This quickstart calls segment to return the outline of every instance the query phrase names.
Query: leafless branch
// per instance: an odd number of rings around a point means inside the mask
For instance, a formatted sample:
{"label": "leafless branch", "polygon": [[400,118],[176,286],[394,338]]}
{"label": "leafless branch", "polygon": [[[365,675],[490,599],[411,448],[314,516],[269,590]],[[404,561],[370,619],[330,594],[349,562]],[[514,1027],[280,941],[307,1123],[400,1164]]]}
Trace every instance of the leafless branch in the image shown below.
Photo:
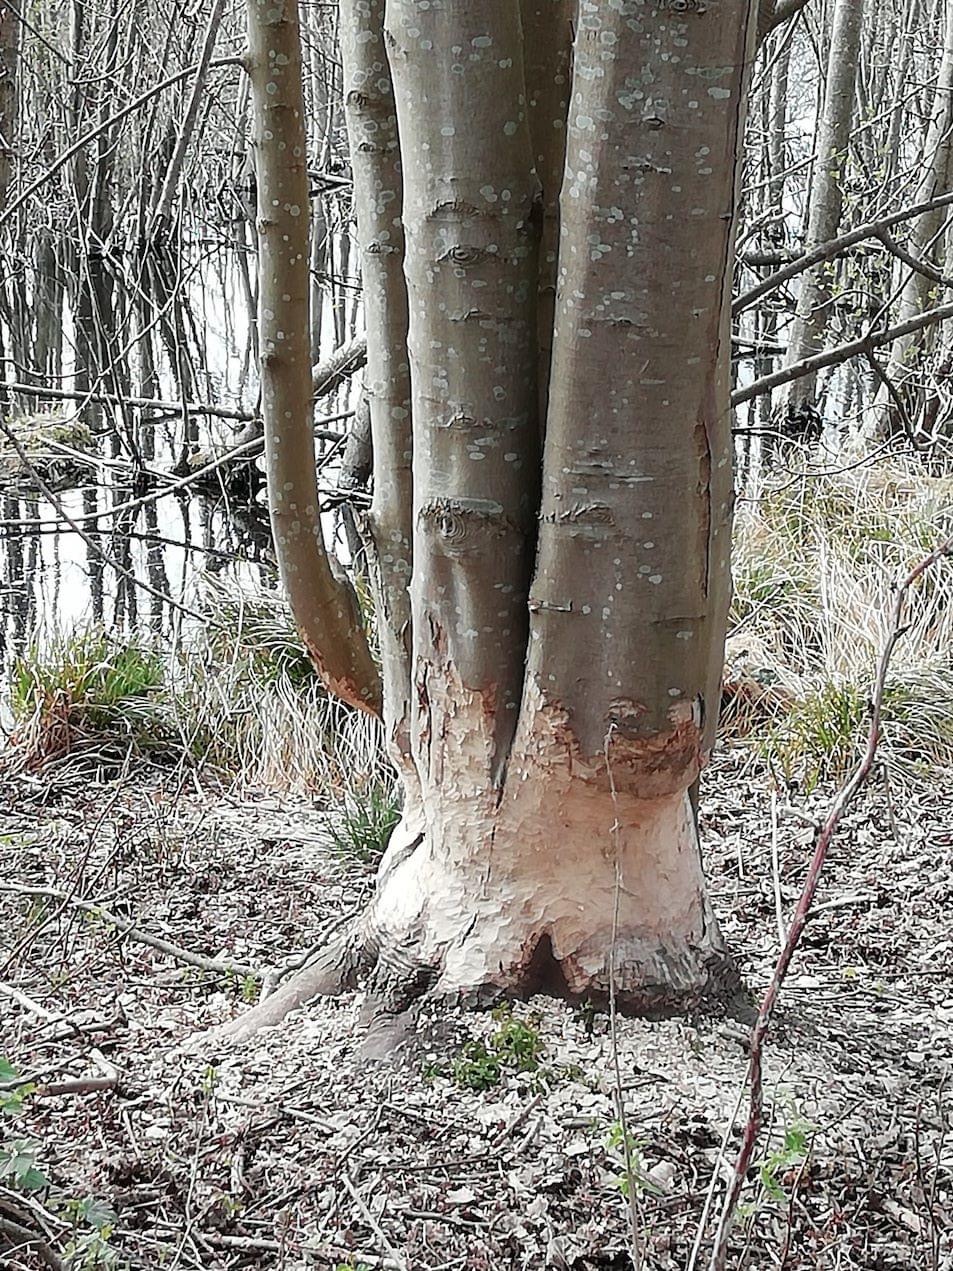
{"label": "leafless branch", "polygon": [[945,287],[953,287],[953,279],[945,275],[928,262],[915,256],[898,243],[886,230],[881,230],[876,236],[888,250],[892,254],[914,271],[926,277],[933,282]]}
{"label": "leafless branch", "polygon": [[325,396],[336,388],[344,380],[364,367],[367,357],[367,343],[366,336],[359,336],[335,349],[330,355],[312,368],[312,389],[315,399]]}
{"label": "leafless branch", "polygon": [[913,424],[905,403],[892,380],[882,367],[874,352],[868,349],[865,353],[866,360],[878,380],[882,384],[891,400],[899,418],[908,441],[915,449],[919,448],[915,435]]}
{"label": "leafless branch", "polygon": [[220,406],[208,403],[179,402],[76,390],[67,390],[18,382],[0,382],[0,388],[7,392],[44,399],[123,406],[171,415],[181,415],[184,411],[192,414],[243,422],[249,422],[259,418],[256,412]]}
{"label": "leafless branch", "polygon": [[33,463],[19,440],[7,424],[0,420],[0,429],[16,452],[21,463],[41,492],[44,498],[54,506],[61,517],[83,540],[94,554],[132,583],[184,615],[202,620],[203,616],[137,576],[133,570],[128,569],[110,553],[106,550],[66,512],[62,501],[46,482]]}
{"label": "leafless branch", "polygon": [[[169,482],[164,487],[137,498],[90,513],[78,515],[58,522],[41,519],[0,520],[0,530],[13,528],[38,530],[48,526],[61,527],[65,525],[82,536],[81,524],[97,523],[103,518],[140,508],[200,482],[203,478],[239,458],[252,456],[261,449],[261,438],[252,438],[183,477],[173,480],[163,473],[146,470],[146,475]],[[361,500],[361,492],[345,491],[332,486],[322,488],[322,494],[328,493],[333,497]],[[335,422],[352,417],[353,411],[347,411],[319,420],[319,425]],[[340,441],[339,434],[316,428],[314,435],[323,440]]]}
{"label": "leafless branch", "polygon": [[[198,66],[192,65],[162,80],[121,109],[89,130],[57,157],[52,164],[0,213],[0,227],[10,220],[20,207],[91,141],[110,130],[114,126],[139,110],[151,100],[169,88],[196,73]],[[210,62],[210,68],[242,65],[237,58],[224,58]]]}
{"label": "leafless branch", "polygon": [[838,365],[855,357],[889,344],[898,339],[953,316],[953,302],[926,311],[904,322],[876,333],[872,333],[807,358],[765,376],[732,393],[731,404],[735,407],[775,388],[803,377],[829,366]]}
{"label": "leafless branch", "polygon": [[749,308],[760,298],[819,263],[833,258],[852,246],[864,240],[880,237],[885,230],[926,213],[953,204],[953,191],[921,203],[911,205],[896,213],[862,225],[853,230],[823,244],[786,265],[735,299],[732,306],[732,314],[736,316]]}
{"label": "leafless branch", "polygon": [[783,983],[809,918],[829,848],[845,811],[868,778],[874,765],[881,736],[881,719],[886,680],[894,650],[906,631],[903,619],[907,597],[912,587],[941,559],[953,554],[953,535],[915,565],[896,587],[888,637],[880,656],[870,703],[870,717],[865,752],[851,776],[837,793],[823,824],[817,832],[814,851],[795,912],[750,1037],[748,1070],[749,1102],[748,1117],[716,1235],[709,1271],[725,1271],[731,1225],[753,1156],[763,1120],[763,1075],[762,1066],[764,1046]]}
{"label": "leafless branch", "polygon": [[42,1237],[21,1224],[0,1214],[0,1237],[13,1251],[32,1252],[47,1266],[56,1271],[65,1271],[65,1265],[52,1248]]}

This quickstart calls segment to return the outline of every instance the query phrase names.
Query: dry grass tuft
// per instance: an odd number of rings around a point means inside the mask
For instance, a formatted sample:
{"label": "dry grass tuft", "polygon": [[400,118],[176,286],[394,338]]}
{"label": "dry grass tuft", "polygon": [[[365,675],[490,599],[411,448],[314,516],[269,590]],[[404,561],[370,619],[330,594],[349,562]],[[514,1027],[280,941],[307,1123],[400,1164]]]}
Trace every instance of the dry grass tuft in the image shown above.
{"label": "dry grass tuft", "polygon": [[[743,504],[736,520],[732,633],[728,644],[726,735],[749,735],[786,780],[798,779],[810,788],[823,777],[840,777],[851,767],[863,742],[869,693],[877,657],[888,636],[894,585],[899,576],[953,531],[953,477],[935,477],[895,461],[838,475],[809,476],[768,489],[760,500]],[[923,581],[909,602],[907,631],[897,651],[887,689],[882,760],[895,775],[907,780],[923,777],[932,767],[953,765],[953,564],[944,560]]]}
{"label": "dry grass tuft", "polygon": [[172,671],[172,697],[184,746],[203,763],[229,776],[238,788],[266,788],[309,794],[358,796],[393,789],[394,776],[386,756],[381,724],[327,695],[299,639],[287,604],[279,593],[265,591],[249,596],[236,585],[216,580],[205,583],[201,600],[211,616],[208,626],[185,637],[175,656]]}
{"label": "dry grass tuft", "polygon": [[37,640],[12,668],[9,689],[9,705],[13,723],[11,750],[22,767],[35,770],[94,748],[100,761],[121,763],[131,748],[140,753],[163,748],[170,740],[162,705],[164,694],[164,672],[162,656],[139,640],[123,640],[98,629],[83,629],[68,635],[58,633],[45,641]]}

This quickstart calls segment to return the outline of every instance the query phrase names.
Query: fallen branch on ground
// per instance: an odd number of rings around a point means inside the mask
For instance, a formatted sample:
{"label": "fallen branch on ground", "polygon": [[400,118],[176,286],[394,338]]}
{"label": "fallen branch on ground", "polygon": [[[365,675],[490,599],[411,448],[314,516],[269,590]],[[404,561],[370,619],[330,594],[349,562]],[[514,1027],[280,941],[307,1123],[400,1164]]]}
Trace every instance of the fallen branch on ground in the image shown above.
{"label": "fallen branch on ground", "polygon": [[783,946],[751,1032],[747,1081],[749,1088],[749,1109],[741,1143],[716,1234],[709,1271],[725,1271],[732,1222],[754,1153],[763,1120],[763,1052],[767,1035],[782,986],[808,920],[830,845],[846,809],[866,781],[874,765],[880,738],[881,717],[886,679],[893,652],[907,630],[902,621],[907,595],[920,578],[942,558],[953,555],[952,535],[918,563],[896,587],[888,637],[879,660],[870,706],[870,719],[865,752],[853,773],[836,795],[827,817],[817,832],[814,851],[800,897]]}
{"label": "fallen branch on ground", "polygon": [[47,1023],[58,1023],[66,1021],[66,1017],[58,1012],[51,1012],[17,988],[0,980],[0,996],[6,996],[17,1002],[24,1010]]}
{"label": "fallen branch on ground", "polygon": [[6,882],[0,882],[0,890],[26,896],[54,899],[94,915],[123,933],[131,940],[149,946],[179,962],[219,974],[261,976],[260,969],[246,964],[222,959],[210,958],[183,948],[164,939],[141,930],[136,922],[112,913],[98,904],[72,897],[56,888],[27,886]]}
{"label": "fallen branch on ground", "polygon": [[217,1232],[201,1232],[203,1241],[211,1245],[243,1252],[277,1252],[286,1253],[290,1248],[310,1256],[330,1260],[349,1260],[357,1260],[355,1265],[366,1265],[370,1270],[379,1268],[395,1271],[404,1264],[384,1257],[333,1244],[301,1242],[297,1244],[265,1238],[240,1235],[228,1235]]}
{"label": "fallen branch on ground", "polygon": [[0,1239],[14,1252],[32,1252],[47,1266],[57,1271],[65,1271],[65,1264],[58,1256],[50,1245],[40,1236],[22,1224],[0,1214]]}

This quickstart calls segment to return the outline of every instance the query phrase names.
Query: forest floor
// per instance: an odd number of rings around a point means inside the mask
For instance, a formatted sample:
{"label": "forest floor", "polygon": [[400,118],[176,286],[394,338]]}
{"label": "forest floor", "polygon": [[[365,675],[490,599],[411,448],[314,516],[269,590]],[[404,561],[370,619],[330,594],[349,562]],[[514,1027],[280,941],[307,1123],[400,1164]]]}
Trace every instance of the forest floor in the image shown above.
{"label": "forest floor", "polygon": [[[629,1268],[629,1219],[611,1030],[607,1020],[540,998],[503,1013],[445,1018],[425,1059],[374,1060],[361,1045],[361,995],[317,1002],[246,1044],[194,1039],[241,1009],[256,987],[241,968],[279,964],[312,945],[323,927],[361,904],[372,886],[371,868],[330,848],[323,809],[303,800],[225,796],[145,771],[104,783],[66,771],[51,782],[7,774],[0,783],[0,1074],[0,1266],[11,1267],[377,1269]],[[729,1268],[952,1271],[953,1263],[953,780],[899,795],[876,783],[846,816],[769,1043],[765,1078],[769,1117],[735,1230]],[[647,1021],[618,1020],[616,1038],[645,1271],[703,1271],[740,1135],[747,1028],[730,1019]],[[747,754],[728,751],[709,771],[701,824],[718,918],[755,995],[766,984],[802,880],[824,791],[779,808],[764,774]],[[239,967],[233,974],[204,970],[120,933],[96,906],[184,949]],[[693,1245],[709,1195],[711,1215],[695,1261]],[[10,886],[60,894],[27,896]]]}

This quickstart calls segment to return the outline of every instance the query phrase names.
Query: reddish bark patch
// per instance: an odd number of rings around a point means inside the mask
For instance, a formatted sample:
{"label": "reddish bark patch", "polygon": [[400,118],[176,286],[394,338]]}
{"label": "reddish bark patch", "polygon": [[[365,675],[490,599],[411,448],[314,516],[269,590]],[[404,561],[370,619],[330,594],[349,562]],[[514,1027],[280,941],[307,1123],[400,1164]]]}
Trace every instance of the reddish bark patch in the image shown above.
{"label": "reddish bark patch", "polygon": [[[570,769],[576,767],[588,771],[587,780],[600,790],[614,789],[638,798],[654,799],[686,788],[695,780],[703,765],[701,720],[695,710],[684,710],[688,703],[676,703],[680,710],[668,712],[674,726],[664,731],[641,732],[640,722],[649,714],[648,706],[630,699],[618,698],[611,701],[606,720],[605,747],[595,754],[583,755],[567,710],[552,700],[538,708],[533,736],[537,756],[523,758],[544,768],[565,768],[568,752]],[[543,721],[546,727],[545,733],[539,726]]]}
{"label": "reddish bark patch", "polygon": [[348,704],[376,718],[380,718],[382,706],[380,695],[365,684],[360,684],[354,677],[335,675],[329,670],[326,660],[316,645],[299,629],[301,637],[311,660],[326,689]]}

